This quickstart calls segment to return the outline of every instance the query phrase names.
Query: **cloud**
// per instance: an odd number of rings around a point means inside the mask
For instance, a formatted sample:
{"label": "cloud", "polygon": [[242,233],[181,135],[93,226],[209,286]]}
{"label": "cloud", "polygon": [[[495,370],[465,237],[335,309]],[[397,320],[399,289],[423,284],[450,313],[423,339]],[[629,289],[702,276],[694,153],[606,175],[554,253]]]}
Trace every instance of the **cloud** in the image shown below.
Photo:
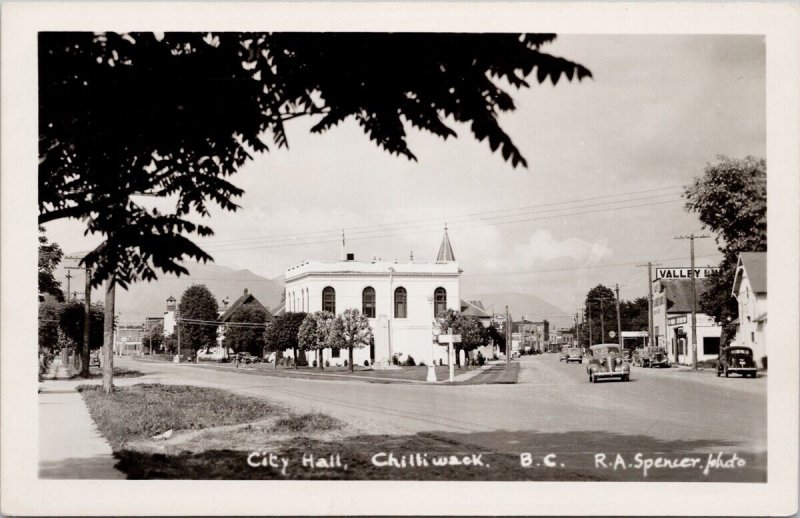
{"label": "cloud", "polygon": [[549,230],[537,230],[531,234],[526,242],[514,244],[512,256],[516,267],[526,269],[543,266],[583,267],[600,263],[613,256],[613,252],[604,238],[593,243],[573,237],[558,240]]}

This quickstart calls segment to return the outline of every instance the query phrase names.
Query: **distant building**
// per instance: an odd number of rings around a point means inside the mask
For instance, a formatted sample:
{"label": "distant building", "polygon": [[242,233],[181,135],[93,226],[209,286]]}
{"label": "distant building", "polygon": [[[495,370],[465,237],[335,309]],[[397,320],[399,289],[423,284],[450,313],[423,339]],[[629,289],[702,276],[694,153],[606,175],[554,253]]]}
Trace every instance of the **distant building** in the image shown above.
{"label": "distant building", "polygon": [[519,351],[520,347],[524,350],[545,351],[549,343],[550,338],[549,323],[546,319],[539,322],[527,321],[524,317],[519,321],[512,322],[512,351]]}
{"label": "distant building", "polygon": [[114,354],[119,355],[139,355],[143,354],[143,338],[145,331],[145,324],[139,323],[121,323],[116,326],[114,333]]}
{"label": "distant building", "polygon": [[274,321],[274,317],[268,308],[267,308],[247,289],[243,289],[243,295],[232,303],[230,303],[228,298],[223,299],[219,319],[222,324],[217,329],[217,347],[213,350],[209,350],[204,357],[207,359],[220,359],[226,355],[226,352],[222,345],[228,326],[225,324],[232,321],[232,317],[241,309],[247,307],[253,307],[262,310],[265,314],[265,324]]}
{"label": "distant building", "polygon": [[[435,315],[447,309],[460,310],[460,277],[462,272],[458,266],[446,229],[435,261],[385,261],[378,259],[357,261],[352,253],[337,261],[308,261],[290,268],[285,272],[285,312],[311,312],[323,310],[339,315],[347,308],[356,308],[368,318],[374,335],[373,346],[354,351],[354,363],[361,365],[366,361],[388,364],[395,355],[402,359],[412,356],[416,362],[430,362],[432,354],[435,361],[447,361],[446,349],[432,344],[431,328]],[[335,365],[342,365],[347,356],[346,352],[330,348],[323,351],[323,360]]]}
{"label": "distant building", "polygon": [[738,314],[737,331],[734,344],[753,348],[754,357],[757,361],[767,356],[766,343],[767,311],[767,252],[747,252],[739,254],[732,292],[738,303]]}
{"label": "distant building", "polygon": [[164,336],[168,336],[174,334],[175,330],[176,321],[177,303],[175,298],[170,295],[166,301],[166,310],[163,315]]}
{"label": "distant building", "polygon": [[[691,279],[676,279],[660,278],[653,283],[653,323],[655,342],[654,344],[665,348],[674,363],[690,364],[692,360],[691,343],[692,283]],[[698,361],[717,358],[720,346],[721,327],[707,314],[697,311],[696,316],[697,342],[697,355]],[[707,278],[696,278],[696,301],[707,291]]]}
{"label": "distant building", "polygon": [[[482,302],[478,300],[461,300],[461,314],[478,318],[483,326],[487,328],[492,325],[493,321],[492,316],[485,308]],[[476,355],[479,353],[485,358],[492,359],[500,352],[492,339],[488,344],[477,348],[473,354]]]}

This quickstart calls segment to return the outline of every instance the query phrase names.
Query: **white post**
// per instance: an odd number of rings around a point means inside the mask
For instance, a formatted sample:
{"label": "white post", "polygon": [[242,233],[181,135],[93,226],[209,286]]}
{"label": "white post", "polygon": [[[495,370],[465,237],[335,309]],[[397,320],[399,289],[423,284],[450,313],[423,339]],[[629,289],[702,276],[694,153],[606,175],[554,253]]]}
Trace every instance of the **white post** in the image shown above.
{"label": "white post", "polygon": [[[432,383],[438,382],[437,381],[435,370],[435,346],[433,335],[433,318],[431,316],[429,326],[429,333],[431,341],[430,361],[428,363],[427,382]],[[434,302],[433,297],[429,296],[428,299],[429,303],[430,315],[433,315]]]}
{"label": "white post", "polygon": [[449,371],[449,381],[452,383],[454,380],[454,361],[453,346],[454,342],[452,332],[451,330],[448,330],[448,337],[449,335],[448,344],[448,349]]}

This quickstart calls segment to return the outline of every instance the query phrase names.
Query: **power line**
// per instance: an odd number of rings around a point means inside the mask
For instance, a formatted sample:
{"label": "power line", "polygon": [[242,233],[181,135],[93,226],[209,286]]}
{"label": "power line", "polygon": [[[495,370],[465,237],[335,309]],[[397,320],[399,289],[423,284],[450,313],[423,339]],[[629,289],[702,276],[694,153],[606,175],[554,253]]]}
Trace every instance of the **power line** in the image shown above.
{"label": "power line", "polygon": [[[467,218],[476,216],[497,215],[508,212],[526,211],[540,208],[614,198],[625,198],[632,195],[650,193],[668,190],[683,189],[683,186],[672,186],[634,191],[579,199],[524,206],[515,208],[501,209],[463,214],[447,217],[447,221],[456,221],[461,218]],[[340,232],[340,227],[324,230],[298,234],[293,233],[265,236],[224,240],[210,240],[213,245],[231,244],[264,240],[274,240],[299,239],[323,236]],[[371,225],[365,225],[347,228],[348,232],[371,231],[386,227],[405,226],[412,224],[427,223],[439,223],[442,218],[426,218]],[[628,201],[626,199],[618,201]]]}
{"label": "power line", "polygon": [[[673,203],[681,199],[668,200],[615,207],[611,207],[604,209],[579,212],[568,212],[548,216],[491,222],[495,225],[503,225],[567,217],[581,215],[602,213],[623,210]],[[340,238],[315,241],[295,242],[279,244],[254,244],[250,246],[246,246],[230,248],[220,248],[204,247],[209,251],[224,252],[254,249],[267,249],[314,245],[319,244],[338,243]],[[402,231],[352,237],[348,236],[350,240],[357,240],[376,239],[386,237],[400,236],[436,232],[442,230],[439,228],[431,228],[429,229],[410,231]],[[472,228],[478,225],[465,225],[455,224],[459,228]]]}

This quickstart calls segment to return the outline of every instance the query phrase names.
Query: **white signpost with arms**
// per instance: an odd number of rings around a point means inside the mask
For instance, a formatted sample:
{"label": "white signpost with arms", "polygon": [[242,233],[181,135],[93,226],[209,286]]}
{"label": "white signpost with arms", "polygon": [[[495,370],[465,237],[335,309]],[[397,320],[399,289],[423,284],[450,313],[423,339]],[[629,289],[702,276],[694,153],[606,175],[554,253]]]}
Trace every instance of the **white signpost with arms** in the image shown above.
{"label": "white signpost with arms", "polygon": [[[461,343],[461,335],[453,334],[440,334],[438,338],[439,343],[445,344],[444,343],[448,344],[448,352],[449,374],[449,381],[453,383],[454,377],[454,352],[453,343]],[[448,329],[448,333],[450,332]]]}

